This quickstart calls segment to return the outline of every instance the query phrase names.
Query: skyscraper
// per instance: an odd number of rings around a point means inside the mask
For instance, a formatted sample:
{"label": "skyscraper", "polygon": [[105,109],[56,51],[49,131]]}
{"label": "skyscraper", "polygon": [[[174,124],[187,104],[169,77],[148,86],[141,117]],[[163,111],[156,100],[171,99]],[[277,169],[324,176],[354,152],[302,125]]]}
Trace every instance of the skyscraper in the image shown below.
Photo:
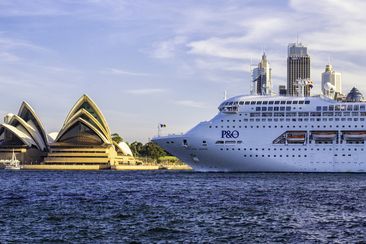
{"label": "skyscraper", "polygon": [[278,87],[279,89],[278,94],[281,96],[286,96],[287,92],[286,86],[284,85],[279,85]]}
{"label": "skyscraper", "polygon": [[342,94],[342,92],[341,73],[337,72],[335,72],[332,66],[333,65],[328,64],[325,68],[325,72],[322,73],[322,91],[323,95],[328,96],[328,97],[333,99],[336,93],[341,94]]}
{"label": "skyscraper", "polygon": [[303,46],[302,44],[297,42],[298,43],[293,43],[289,44],[288,48],[287,69],[287,94],[290,96],[310,96],[310,90],[312,86],[310,79],[310,57],[307,52],[307,47]]}
{"label": "skyscraper", "polygon": [[272,93],[271,69],[265,53],[263,53],[262,58],[260,62],[257,67],[253,69],[252,74],[252,87],[251,94],[256,95],[271,95]]}

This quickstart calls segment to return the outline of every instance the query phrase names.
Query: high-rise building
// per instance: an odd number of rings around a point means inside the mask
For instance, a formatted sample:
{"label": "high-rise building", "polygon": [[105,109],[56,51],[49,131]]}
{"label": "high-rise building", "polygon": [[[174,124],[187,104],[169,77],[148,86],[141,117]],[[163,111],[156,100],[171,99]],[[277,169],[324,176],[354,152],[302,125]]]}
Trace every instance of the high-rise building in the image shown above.
{"label": "high-rise building", "polygon": [[342,94],[342,92],[341,73],[337,72],[335,72],[332,66],[333,65],[328,64],[325,68],[325,72],[322,73],[322,91],[323,95],[333,99],[334,98],[336,93],[341,94]]}
{"label": "high-rise building", "polygon": [[278,89],[279,87],[279,95],[282,96],[286,96],[287,94],[287,90],[285,85],[279,85]]}
{"label": "high-rise building", "polygon": [[272,90],[271,69],[265,53],[263,53],[262,58],[260,62],[257,67],[252,70],[252,85],[251,94],[254,95],[270,95],[272,94]]}
{"label": "high-rise building", "polygon": [[287,94],[290,96],[310,96],[310,90],[312,86],[310,79],[310,57],[307,52],[307,47],[303,46],[302,44],[297,42],[298,43],[293,43],[289,44],[288,48],[287,69]]}

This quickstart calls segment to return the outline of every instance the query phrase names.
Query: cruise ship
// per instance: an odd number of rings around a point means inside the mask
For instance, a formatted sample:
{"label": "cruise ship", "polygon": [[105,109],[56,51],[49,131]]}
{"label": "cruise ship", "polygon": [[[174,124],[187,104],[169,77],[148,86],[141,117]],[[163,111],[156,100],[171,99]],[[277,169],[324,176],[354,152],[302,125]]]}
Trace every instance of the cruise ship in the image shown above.
{"label": "cruise ship", "polygon": [[366,172],[366,149],[365,145],[366,135],[366,105],[361,93],[354,87],[343,101],[339,101],[322,96],[300,97],[278,96],[236,96],[225,100],[218,107],[219,113],[210,120],[200,123],[183,135],[156,136],[152,141],[191,166],[194,170],[201,171],[269,172]]}

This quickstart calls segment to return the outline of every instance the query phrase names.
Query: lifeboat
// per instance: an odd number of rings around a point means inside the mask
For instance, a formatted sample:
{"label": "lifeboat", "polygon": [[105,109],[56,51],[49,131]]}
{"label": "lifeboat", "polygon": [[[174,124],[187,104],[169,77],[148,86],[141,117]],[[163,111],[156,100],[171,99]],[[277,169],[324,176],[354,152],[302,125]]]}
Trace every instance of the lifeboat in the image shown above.
{"label": "lifeboat", "polygon": [[366,138],[366,131],[350,131],[348,132],[343,132],[344,139],[349,140],[365,140]]}
{"label": "lifeboat", "polygon": [[304,142],[305,140],[305,134],[303,133],[300,134],[296,133],[291,133],[287,134],[287,141],[290,142]]}
{"label": "lifeboat", "polygon": [[318,131],[316,132],[312,132],[313,139],[316,140],[334,140],[336,138],[337,134],[336,132],[330,131],[332,132],[326,131]]}

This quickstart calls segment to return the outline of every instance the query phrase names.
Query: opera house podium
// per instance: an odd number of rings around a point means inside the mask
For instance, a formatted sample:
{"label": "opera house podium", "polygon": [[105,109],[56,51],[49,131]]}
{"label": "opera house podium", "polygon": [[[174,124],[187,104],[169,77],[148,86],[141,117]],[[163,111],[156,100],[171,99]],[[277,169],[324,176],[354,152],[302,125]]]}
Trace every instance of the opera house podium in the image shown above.
{"label": "opera house podium", "polygon": [[102,113],[95,103],[86,95],[83,95],[72,108],[67,116],[61,129],[55,138],[47,137],[47,136],[40,121],[31,108],[27,103],[23,103],[18,115],[9,115],[9,119],[0,128],[0,156],[3,157],[2,152],[10,153],[15,149],[25,169],[73,170],[94,170],[115,168],[120,164],[125,164],[136,163],[134,158],[126,143],[121,146],[112,141],[110,129]]}

